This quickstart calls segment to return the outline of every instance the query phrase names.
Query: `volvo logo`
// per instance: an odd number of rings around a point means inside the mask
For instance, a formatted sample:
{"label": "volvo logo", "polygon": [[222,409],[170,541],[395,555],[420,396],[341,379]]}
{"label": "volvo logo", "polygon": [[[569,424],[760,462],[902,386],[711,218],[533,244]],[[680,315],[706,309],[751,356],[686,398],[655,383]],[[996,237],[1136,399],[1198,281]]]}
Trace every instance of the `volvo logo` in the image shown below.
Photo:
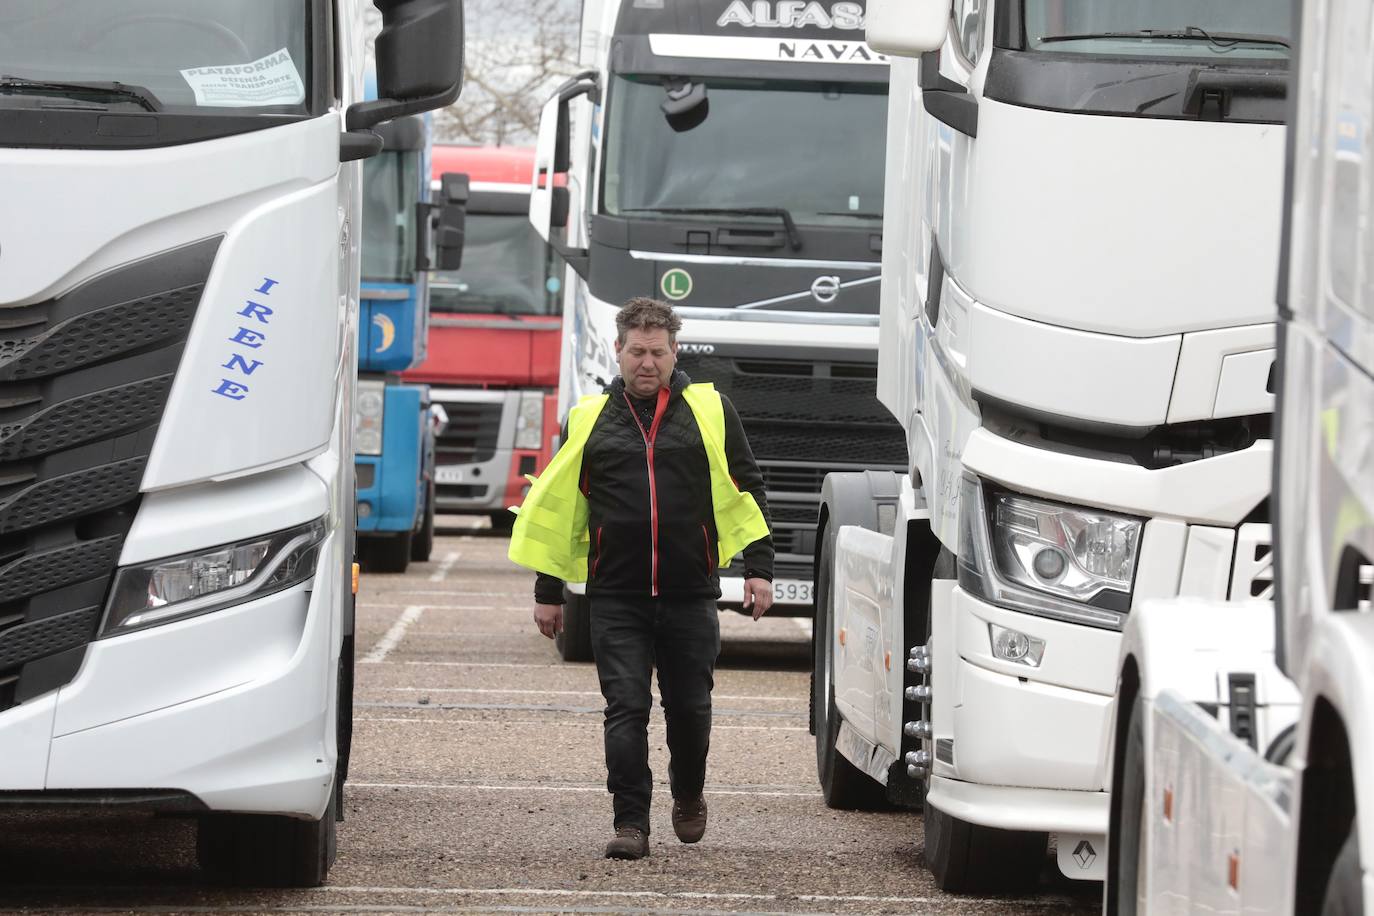
{"label": "volvo logo", "polygon": [[685,354],[690,354],[709,355],[714,353],[716,347],[712,344],[706,343],[680,343],[678,348],[680,353]]}
{"label": "volvo logo", "polygon": [[833,276],[820,276],[811,285],[811,294],[818,303],[825,304],[832,303],[837,297],[841,287],[840,277]]}

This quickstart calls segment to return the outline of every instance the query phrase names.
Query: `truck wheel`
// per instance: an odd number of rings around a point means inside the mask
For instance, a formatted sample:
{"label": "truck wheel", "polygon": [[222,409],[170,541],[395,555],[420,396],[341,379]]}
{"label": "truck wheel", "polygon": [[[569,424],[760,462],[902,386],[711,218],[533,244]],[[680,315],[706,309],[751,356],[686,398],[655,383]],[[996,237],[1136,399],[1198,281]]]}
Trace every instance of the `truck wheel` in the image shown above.
{"label": "truck wheel", "polygon": [[329,806],[320,820],[306,820],[276,815],[217,813],[202,816],[198,825],[197,854],[199,863],[216,881],[239,886],[264,887],[317,887],[325,884],[329,869],[335,861],[337,848],[336,816],[338,792],[331,790]]}
{"label": "truck wheel", "polygon": [[967,894],[1012,893],[1023,892],[1036,886],[1045,863],[1048,838],[1047,833],[1003,830],[971,824],[941,811],[927,800],[924,809],[924,862],[940,888],[946,892]]}
{"label": "truck wheel", "polygon": [[410,559],[417,562],[427,562],[430,558],[433,548],[435,524],[435,484],[431,481],[427,487],[423,518],[421,526],[414,534],[411,542],[410,553]]}
{"label": "truck wheel", "polygon": [[394,573],[404,573],[409,565],[413,534],[410,530],[402,533],[379,537],[370,537],[359,542],[359,554],[366,569],[371,572]]}
{"label": "truck wheel", "polygon": [[1334,864],[1325,892],[1322,909],[1322,916],[1362,916],[1365,912],[1362,890],[1357,826],[1358,818],[1352,822],[1349,834]]}
{"label": "truck wheel", "polygon": [[833,642],[830,637],[832,624],[831,568],[834,560],[834,538],[827,532],[823,532],[814,599],[814,662],[812,678],[814,729],[816,744],[818,776],[826,806],[843,810],[880,810],[887,807],[883,787],[849,761],[837,749],[840,721],[834,698],[834,678]]}
{"label": "truck wheel", "polygon": [[1119,826],[1113,833],[1117,848],[1109,850],[1107,882],[1109,889],[1106,911],[1110,916],[1135,916],[1149,911],[1148,901],[1143,898],[1145,887],[1141,879],[1149,867],[1143,856],[1148,848],[1141,835],[1148,823],[1145,811],[1145,756],[1143,734],[1143,700],[1137,694],[1130,708],[1124,745],[1120,751],[1122,762],[1117,800]]}
{"label": "truck wheel", "polygon": [[586,596],[565,592],[563,629],[555,638],[555,644],[562,660],[572,662],[583,662],[592,660],[589,601]]}

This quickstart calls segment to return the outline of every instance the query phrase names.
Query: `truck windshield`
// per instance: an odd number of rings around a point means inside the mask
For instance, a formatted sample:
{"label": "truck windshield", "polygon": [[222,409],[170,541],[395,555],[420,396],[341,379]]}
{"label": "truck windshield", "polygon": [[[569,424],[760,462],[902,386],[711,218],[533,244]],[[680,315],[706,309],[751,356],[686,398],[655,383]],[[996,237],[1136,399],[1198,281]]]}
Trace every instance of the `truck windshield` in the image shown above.
{"label": "truck windshield", "polygon": [[692,129],[677,133],[659,108],[665,97],[662,77],[617,76],[612,79],[603,198],[604,212],[611,215],[666,216],[714,221],[760,218],[686,212],[701,209],[782,208],[799,224],[869,227],[881,223],[887,102],[886,84],[824,84],[778,81],[707,79],[707,117]]}
{"label": "truck windshield", "polygon": [[418,151],[385,151],[366,161],[363,170],[363,225],[361,274],[363,281],[413,283],[415,269],[416,223],[415,206],[419,197],[419,156]]}
{"label": "truck windshield", "polygon": [[1199,4],[1196,0],[1024,0],[1023,17],[1027,48],[1034,50],[1122,57],[1179,57],[1213,59],[1287,59],[1290,55],[1292,0],[1234,0]]}
{"label": "truck windshield", "polygon": [[460,270],[433,274],[430,285],[431,312],[531,315],[547,315],[556,313],[557,278],[553,275],[550,253],[524,214],[485,214],[469,212],[466,219],[463,264]]}
{"label": "truck windshield", "polygon": [[277,114],[308,114],[310,69],[309,0],[45,0],[34,2],[0,1],[0,108],[93,109],[179,113],[242,115],[259,111]]}

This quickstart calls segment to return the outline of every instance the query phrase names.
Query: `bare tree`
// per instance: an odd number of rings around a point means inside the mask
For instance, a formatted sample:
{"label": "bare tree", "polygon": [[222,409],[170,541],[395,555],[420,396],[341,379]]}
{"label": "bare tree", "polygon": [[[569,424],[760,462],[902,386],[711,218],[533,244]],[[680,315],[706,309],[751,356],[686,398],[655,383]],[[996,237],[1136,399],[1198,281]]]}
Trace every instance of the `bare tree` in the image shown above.
{"label": "bare tree", "polygon": [[[534,142],[540,111],[552,88],[578,70],[579,14],[577,0],[465,0],[466,37],[464,90],[458,102],[434,115],[435,136],[439,141],[485,145],[520,145]],[[381,25],[380,14],[368,4],[366,21],[369,51]]]}

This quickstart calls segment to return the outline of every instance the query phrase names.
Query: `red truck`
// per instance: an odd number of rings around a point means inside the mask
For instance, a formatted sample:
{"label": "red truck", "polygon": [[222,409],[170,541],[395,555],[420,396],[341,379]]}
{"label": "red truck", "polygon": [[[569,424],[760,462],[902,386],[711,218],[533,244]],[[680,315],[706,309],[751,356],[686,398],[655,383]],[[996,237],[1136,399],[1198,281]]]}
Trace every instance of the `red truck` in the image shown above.
{"label": "red truck", "polygon": [[430,284],[430,325],[427,361],[402,375],[405,379],[430,384],[432,399],[448,416],[436,440],[436,506],[439,512],[490,515],[493,527],[508,528],[514,517],[506,508],[520,503],[528,484],[525,474],[539,474],[549,461],[553,441],[558,436],[557,399],[561,337],[560,287],[563,265],[528,222],[528,200],[534,158],[531,148],[433,146],[431,177],[437,183],[442,173],[467,173],[470,183],[464,252],[460,270],[433,273]]}

